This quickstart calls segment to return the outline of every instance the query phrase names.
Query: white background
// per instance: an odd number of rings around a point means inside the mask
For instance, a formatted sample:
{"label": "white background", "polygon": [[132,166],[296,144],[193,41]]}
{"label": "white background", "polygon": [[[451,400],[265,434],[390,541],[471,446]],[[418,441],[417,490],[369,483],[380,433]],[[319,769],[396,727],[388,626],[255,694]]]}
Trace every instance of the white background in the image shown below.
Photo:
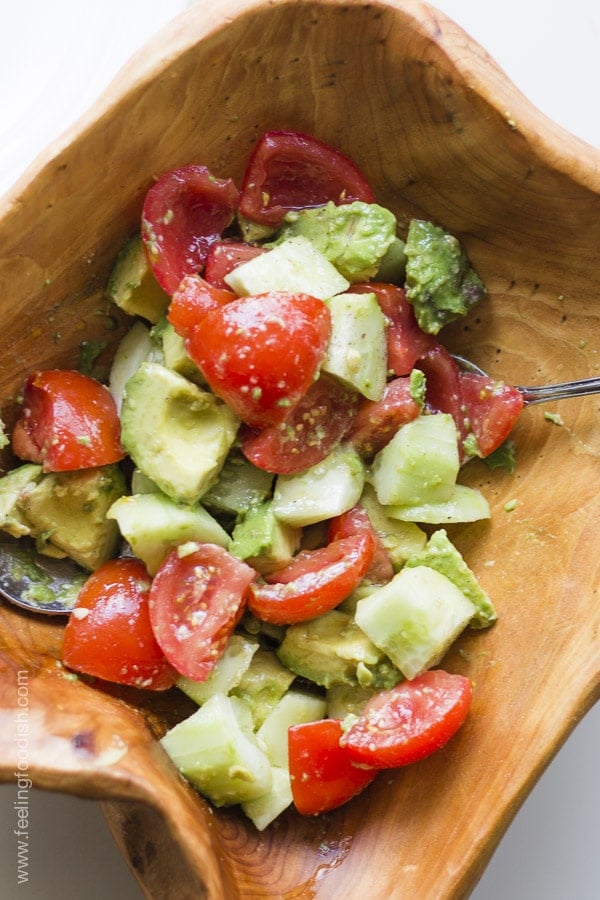
{"label": "white background", "polygon": [[[3,0],[0,16],[0,194],[7,190],[40,150],[87,109],[126,59],[187,4],[184,0],[103,0],[93,3],[80,0]],[[474,900],[595,900],[600,897],[600,703],[586,717],[552,763],[513,823],[473,895]],[[571,0],[566,5],[539,0],[507,0],[489,4],[482,0],[440,0],[435,5],[460,24],[492,54],[526,96],[551,118],[592,144],[600,148],[600,7],[597,0]],[[0,896],[4,900],[100,900],[117,896],[122,900],[139,900],[141,893],[114,846],[95,802],[34,791],[30,803],[30,877],[27,885],[16,887],[16,849],[13,812],[14,784],[0,787]]]}

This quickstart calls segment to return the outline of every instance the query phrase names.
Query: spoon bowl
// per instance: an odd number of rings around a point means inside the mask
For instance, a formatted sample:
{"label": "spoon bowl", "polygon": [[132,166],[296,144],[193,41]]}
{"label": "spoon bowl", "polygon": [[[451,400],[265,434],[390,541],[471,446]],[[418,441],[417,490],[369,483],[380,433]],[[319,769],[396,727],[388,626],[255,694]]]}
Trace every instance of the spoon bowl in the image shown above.
{"label": "spoon bowl", "polygon": [[[107,347],[97,364],[105,364],[125,324],[104,301],[103,290],[118,249],[138,226],[142,200],[156,175],[194,161],[240,182],[248,152],[264,130],[289,127],[311,133],[349,154],[368,177],[378,199],[404,223],[410,215],[433,220],[461,239],[490,296],[466,321],[449,327],[443,342],[457,354],[477,358],[488,372],[508,372],[521,385],[592,376],[599,344],[600,153],[556,126],[529,104],[479,46],[445,16],[416,0],[217,0],[192,6],[128,65],[88,116],[43,155],[0,204],[0,393],[7,430],[14,421],[24,374],[35,368],[76,366],[82,340]],[[177,690],[153,695],[72,677],[60,664],[63,626],[60,617],[33,616],[8,604],[0,604],[0,775],[10,782],[21,761],[15,730],[24,697],[27,708],[27,773],[37,786],[101,799],[119,846],[148,897],[260,898],[391,897],[459,898],[470,892],[525,796],[600,691],[597,521],[600,517],[600,417],[591,397],[567,404],[561,429],[534,414],[521,417],[516,427],[517,473],[491,472],[478,459],[465,468],[465,479],[485,492],[492,510],[491,522],[456,526],[451,536],[494,601],[500,618],[486,633],[461,636],[443,664],[473,678],[474,706],[464,727],[442,752],[376,781],[356,800],[325,817],[302,819],[291,810],[261,834],[231,809],[213,810],[181,779],[155,739],[190,708]],[[547,240],[560,227],[560,242]]]}

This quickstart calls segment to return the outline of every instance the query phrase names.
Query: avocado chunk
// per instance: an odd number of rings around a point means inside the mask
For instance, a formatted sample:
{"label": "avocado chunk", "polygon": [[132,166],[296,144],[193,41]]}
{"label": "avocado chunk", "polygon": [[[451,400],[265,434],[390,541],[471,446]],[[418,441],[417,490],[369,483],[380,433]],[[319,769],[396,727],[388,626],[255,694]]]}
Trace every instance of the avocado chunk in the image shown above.
{"label": "avocado chunk", "polygon": [[351,282],[363,281],[374,277],[382,260],[396,239],[396,219],[390,211],[376,204],[355,201],[347,204],[337,205],[331,202],[321,206],[288,212],[272,246],[299,235],[309,240],[313,246],[329,260],[341,274]]}
{"label": "avocado chunk", "polygon": [[195,504],[215,481],[235,438],[240,422],[227,406],[215,397],[159,363],[144,362],[126,384],[121,415],[121,439],[124,447],[140,470],[177,503]]}
{"label": "avocado chunk", "polygon": [[184,338],[178,334],[170,323],[166,322],[160,330],[160,335],[165,366],[180,374],[189,380],[199,385],[206,385],[206,380],[198,366],[191,358],[187,352]]}
{"label": "avocado chunk", "polygon": [[386,584],[358,602],[355,615],[356,623],[382,652],[386,653],[406,678],[411,679],[439,662],[451,644],[469,623],[475,613],[474,605],[453,582],[439,572],[427,566],[419,565],[401,570]]}
{"label": "avocado chunk", "polygon": [[374,293],[341,293],[326,301],[331,314],[331,333],[321,369],[335,376],[370,400],[378,401],[382,398],[387,378],[387,324]]}
{"label": "avocado chunk", "polygon": [[41,536],[66,554],[85,569],[92,571],[114,556],[118,549],[120,540],[119,530],[115,522],[107,518],[108,509],[125,491],[125,478],[116,463],[102,467],[47,474],[22,493],[18,504],[31,524],[33,534],[37,537]]}
{"label": "avocado chunk", "polygon": [[121,248],[109,278],[106,290],[106,297],[128,314],[133,316],[138,315],[153,323],[157,322],[166,310],[171,299],[156,281],[148,262],[140,233],[135,233]]}
{"label": "avocado chunk", "polygon": [[238,685],[231,689],[230,694],[245,702],[251,710],[254,727],[259,728],[270,712],[278,703],[288,690],[295,678],[294,674],[281,663],[274,652],[265,648],[260,648],[253,656]]}
{"label": "avocado chunk", "polygon": [[26,463],[12,470],[0,479],[0,529],[16,538],[31,535],[31,526],[19,505],[19,499],[23,491],[39,481],[42,476],[42,466],[34,463]]}
{"label": "avocado chunk", "polygon": [[301,529],[281,522],[274,514],[271,502],[266,502],[249,513],[233,530],[230,551],[233,555],[247,562],[263,575],[285,566],[290,562],[300,543],[302,533]]}
{"label": "avocado chunk", "polygon": [[420,328],[427,333],[435,335],[448,323],[468,313],[471,308],[485,296],[486,290],[482,281],[471,267],[467,257],[457,238],[428,221],[413,219],[410,223],[405,247],[407,299],[413,306]]}
{"label": "avocado chunk", "polygon": [[284,639],[277,651],[279,658],[292,672],[328,689],[332,686],[342,684],[368,687],[389,688],[402,679],[401,674],[347,612],[335,609],[315,619],[289,626]]}
{"label": "avocado chunk", "polygon": [[154,575],[170,551],[181,544],[192,541],[217,544],[227,549],[230,543],[230,536],[215,519],[199,504],[191,506],[177,504],[160,491],[120,497],[107,511],[107,519],[116,521],[123,538],[130,544],[133,551],[145,564],[150,575]]}
{"label": "avocado chunk", "polygon": [[472,603],[475,608],[475,613],[469,623],[472,628],[483,628],[492,624],[497,618],[496,611],[490,598],[480,585],[475,575],[466,563],[459,551],[448,537],[447,532],[443,529],[438,529],[430,537],[425,547],[407,560],[405,567],[428,566],[444,575],[455,584]]}

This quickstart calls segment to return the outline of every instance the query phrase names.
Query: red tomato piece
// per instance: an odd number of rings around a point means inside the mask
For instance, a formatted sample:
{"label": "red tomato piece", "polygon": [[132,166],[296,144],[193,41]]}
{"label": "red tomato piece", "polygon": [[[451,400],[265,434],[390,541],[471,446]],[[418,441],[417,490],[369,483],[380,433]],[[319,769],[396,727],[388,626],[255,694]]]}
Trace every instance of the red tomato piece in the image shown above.
{"label": "red tomato piece", "polygon": [[194,327],[202,322],[206,315],[213,309],[217,309],[236,298],[236,294],[232,291],[215,287],[200,276],[195,274],[185,276],[180,283],[172,298],[168,308],[167,317],[177,333],[182,337],[186,338]]}
{"label": "red tomato piece", "polygon": [[248,608],[256,617],[266,622],[283,625],[309,620],[331,610],[350,594],[368,571],[374,555],[374,542],[371,534],[363,533],[332,542],[325,547],[300,552],[289,565],[282,569],[264,576],[265,584],[255,582],[249,587]]}
{"label": "red tomato piece", "polygon": [[218,545],[198,544],[188,555],[179,555],[178,549],[172,550],[155,575],[150,592],[150,618],[155,637],[169,661],[182,674],[199,682],[206,679],[223,653],[226,644],[243,611],[249,586],[256,576],[256,571]]}
{"label": "red tomato piece", "polygon": [[456,362],[446,348],[436,342],[416,363],[417,367],[424,372],[426,380],[426,404],[432,410],[451,414],[462,441],[466,435],[467,431],[466,415],[463,401],[461,385],[461,375]]}
{"label": "red tomato piece", "polygon": [[200,368],[212,390],[226,402],[247,425],[260,428],[281,423],[308,390],[314,380],[325,352],[331,329],[330,313],[323,301],[307,295],[272,292],[256,296],[242,297],[208,313],[201,325],[193,330],[186,344],[189,354]]}
{"label": "red tomato piece", "polygon": [[276,474],[290,474],[301,471],[319,462],[326,457],[348,432],[352,425],[359,398],[357,394],[338,380],[322,373],[318,380],[314,382],[290,413],[281,423],[256,431],[248,428],[242,436],[241,448],[244,455],[257,467]]}
{"label": "red tomato piece", "polygon": [[338,807],[357,795],[376,777],[376,770],[360,767],[354,764],[340,741],[342,730],[340,720],[324,719],[319,721],[292,726],[288,731],[289,764],[293,801],[298,812],[303,815],[316,815]]}
{"label": "red tomato piece", "polygon": [[185,275],[196,273],[202,269],[209,249],[234,218],[239,192],[231,179],[217,179],[206,166],[189,165],[164,173],[149,190],[145,199],[142,212],[142,236],[148,259],[157,280],[166,292],[172,295]]}
{"label": "red tomato piece", "polygon": [[382,399],[378,401],[363,400],[360,404],[349,434],[348,439],[361,455],[370,458],[380,451],[392,438],[400,426],[416,418],[420,412],[420,406],[412,397],[410,391],[410,382],[408,377],[398,377],[387,383]]}
{"label": "red tomato piece", "polygon": [[351,286],[350,291],[360,293],[375,293],[379,305],[388,322],[387,333],[388,368],[394,374],[398,376],[408,375],[417,362],[436,342],[434,338],[421,330],[417,322],[412,305],[407,301],[405,289],[395,285],[383,283],[360,283]]}
{"label": "red tomato piece", "polygon": [[462,725],[468,713],[472,697],[472,685],[469,679],[461,675],[448,673],[442,670],[428,670],[412,680],[404,680],[390,690],[380,692],[367,702],[360,717],[344,734],[342,742],[353,762],[378,768],[390,768],[407,765],[422,759],[444,746]]}
{"label": "red tomato piece", "polygon": [[470,430],[476,438],[479,450],[484,457],[493,452],[509,435],[524,406],[523,396],[516,388],[494,380],[490,377],[467,373],[461,373],[460,378],[461,394]]}
{"label": "red tomato piece", "polygon": [[356,535],[367,533],[371,534],[374,544],[374,550],[372,562],[364,577],[375,584],[382,584],[387,582],[394,576],[394,571],[389,554],[372,524],[371,520],[366,509],[359,504],[346,512],[330,520],[327,533],[327,538],[329,542]]}
{"label": "red tomato piece", "polygon": [[62,656],[64,664],[72,669],[109,681],[152,690],[166,690],[175,683],[178,673],[170,664],[156,641],[150,624],[149,603],[150,578],[143,564],[138,560],[131,558],[119,558],[105,563],[88,578],[81,591],[65,629]]}
{"label": "red tomato piece", "polygon": [[116,462],[125,456],[120,443],[120,423],[114,399],[108,389],[98,381],[75,370],[47,370],[31,374],[25,382],[21,412],[13,430],[12,445],[16,456],[42,464],[45,472],[64,471],[96,467]]}
{"label": "red tomato piece", "polygon": [[294,131],[272,131],[264,134],[255,147],[245,172],[238,210],[249,220],[269,225],[279,225],[288,211],[319,206],[331,201],[339,205],[359,200],[370,203],[374,201],[373,191],[363,175],[352,161],[339,151],[313,137]]}
{"label": "red tomato piece", "polygon": [[209,283],[220,288],[228,288],[224,278],[239,265],[248,261],[269,250],[265,247],[261,247],[245,242],[224,240],[218,241],[211,246],[207,256],[204,272],[204,276]]}

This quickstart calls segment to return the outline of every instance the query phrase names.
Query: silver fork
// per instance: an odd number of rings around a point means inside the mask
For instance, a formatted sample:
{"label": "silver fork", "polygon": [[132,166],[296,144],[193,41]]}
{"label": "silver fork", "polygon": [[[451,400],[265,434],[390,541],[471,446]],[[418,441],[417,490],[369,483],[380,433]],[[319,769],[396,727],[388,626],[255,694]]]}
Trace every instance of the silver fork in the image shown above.
{"label": "silver fork", "polygon": [[[562,382],[549,385],[535,386],[514,386],[522,395],[525,404],[529,405],[556,400],[592,395],[600,393],[600,376],[591,378]],[[462,370],[468,372],[489,377],[486,372],[470,360],[462,356],[453,354],[454,359]]]}

